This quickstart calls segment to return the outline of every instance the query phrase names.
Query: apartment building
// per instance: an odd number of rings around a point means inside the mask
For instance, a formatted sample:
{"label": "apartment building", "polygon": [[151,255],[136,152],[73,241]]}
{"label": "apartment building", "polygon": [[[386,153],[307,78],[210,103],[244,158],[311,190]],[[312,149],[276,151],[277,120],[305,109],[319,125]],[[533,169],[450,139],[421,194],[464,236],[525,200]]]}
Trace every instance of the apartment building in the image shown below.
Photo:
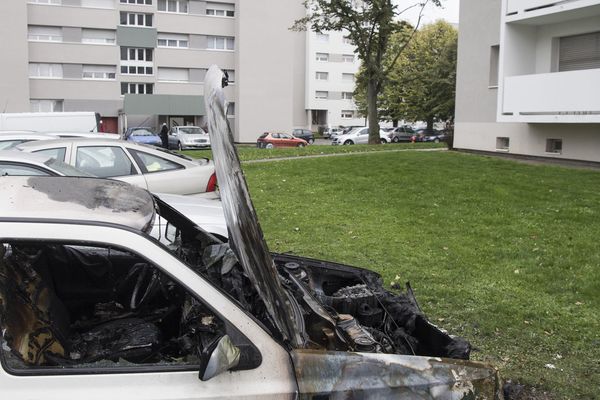
{"label": "apartment building", "polygon": [[454,144],[456,148],[536,156],[600,162],[600,57],[600,0],[461,0],[457,84],[455,135]]}
{"label": "apartment building", "polygon": [[359,69],[360,63],[357,56],[354,52],[355,48],[344,32],[335,32],[317,33],[311,31],[307,33],[307,76],[306,103],[307,117],[313,130],[317,130],[320,127],[329,127],[356,125],[364,125],[365,119],[358,112],[353,99],[353,94],[355,87],[355,76]]}
{"label": "apartment building", "polygon": [[0,112],[57,111],[93,111],[101,113],[104,131],[121,132],[128,126],[145,126],[158,127],[163,123],[204,125],[203,79],[210,65],[216,64],[228,72],[231,85],[224,90],[231,103],[228,112],[237,142],[252,142],[265,130],[289,130],[295,126],[306,126],[305,91],[306,65],[305,61],[306,35],[287,29],[306,12],[301,2],[284,2],[277,0],[22,0],[0,1],[0,50],[4,59],[0,67]]}

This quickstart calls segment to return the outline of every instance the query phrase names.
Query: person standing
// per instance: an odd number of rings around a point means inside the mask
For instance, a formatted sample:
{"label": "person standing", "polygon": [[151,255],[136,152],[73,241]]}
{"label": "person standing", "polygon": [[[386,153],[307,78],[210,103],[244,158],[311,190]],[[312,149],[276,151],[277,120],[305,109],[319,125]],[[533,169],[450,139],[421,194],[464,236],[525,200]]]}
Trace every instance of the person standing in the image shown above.
{"label": "person standing", "polygon": [[162,147],[165,147],[163,148],[168,149],[168,132],[169,130],[166,124],[167,123],[163,123],[160,133],[160,137],[162,142]]}

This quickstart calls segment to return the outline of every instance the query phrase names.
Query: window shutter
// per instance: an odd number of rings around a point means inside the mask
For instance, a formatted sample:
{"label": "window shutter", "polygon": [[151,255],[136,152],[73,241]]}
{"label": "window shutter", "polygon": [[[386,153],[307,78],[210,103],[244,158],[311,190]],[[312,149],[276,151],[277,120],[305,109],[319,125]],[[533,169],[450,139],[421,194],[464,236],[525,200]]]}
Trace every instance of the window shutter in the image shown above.
{"label": "window shutter", "polygon": [[600,68],[600,32],[593,33],[560,38],[559,61],[559,71],[570,71]]}

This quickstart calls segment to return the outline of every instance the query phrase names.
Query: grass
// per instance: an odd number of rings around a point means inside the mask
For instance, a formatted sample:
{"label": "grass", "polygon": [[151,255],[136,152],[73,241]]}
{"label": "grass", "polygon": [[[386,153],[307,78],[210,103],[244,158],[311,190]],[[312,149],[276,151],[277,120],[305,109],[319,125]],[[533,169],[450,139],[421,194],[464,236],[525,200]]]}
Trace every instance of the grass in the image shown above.
{"label": "grass", "polygon": [[[471,341],[478,350],[473,353],[473,359],[491,362],[499,368],[503,377],[548,390],[557,398],[599,399],[600,377],[600,217],[600,172],[548,166],[527,165],[499,159],[449,152],[397,152],[359,155],[352,157],[327,157],[244,165],[244,169],[266,238],[272,250],[331,260],[372,269],[382,274],[387,285],[398,275],[402,282],[410,280],[421,306],[433,322]],[[244,151],[241,158],[249,159],[266,150]],[[339,148],[331,146],[335,150],[359,151],[368,147],[356,146]],[[313,151],[309,148],[284,152]]]}
{"label": "grass", "polygon": [[[377,145],[336,146],[329,145],[309,146],[302,148],[290,148],[260,149],[255,147],[245,146],[238,146],[238,153],[241,161],[247,161],[259,159],[269,159],[285,157],[299,157],[326,154],[349,153],[354,153],[408,149],[444,148],[447,144],[441,143],[437,144],[433,143],[397,143],[399,144]],[[187,150],[182,152],[192,157],[197,158],[203,157],[212,158],[212,154],[210,150]]]}

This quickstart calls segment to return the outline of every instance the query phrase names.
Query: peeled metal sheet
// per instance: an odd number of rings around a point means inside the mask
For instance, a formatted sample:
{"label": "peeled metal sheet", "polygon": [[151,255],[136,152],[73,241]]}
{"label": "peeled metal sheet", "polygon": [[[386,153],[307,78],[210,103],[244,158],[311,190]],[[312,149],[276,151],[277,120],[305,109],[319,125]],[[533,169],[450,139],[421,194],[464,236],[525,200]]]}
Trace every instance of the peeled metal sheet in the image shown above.
{"label": "peeled metal sheet", "polygon": [[205,79],[205,86],[206,113],[213,156],[225,217],[229,232],[229,243],[249,278],[258,291],[273,322],[285,341],[295,348],[305,347],[305,341],[299,328],[299,322],[294,318],[299,314],[280,282],[276,267],[269,251],[252,202],[234,143],[234,139],[226,115],[227,103],[222,89],[226,83],[225,74],[215,64],[209,68]]}

